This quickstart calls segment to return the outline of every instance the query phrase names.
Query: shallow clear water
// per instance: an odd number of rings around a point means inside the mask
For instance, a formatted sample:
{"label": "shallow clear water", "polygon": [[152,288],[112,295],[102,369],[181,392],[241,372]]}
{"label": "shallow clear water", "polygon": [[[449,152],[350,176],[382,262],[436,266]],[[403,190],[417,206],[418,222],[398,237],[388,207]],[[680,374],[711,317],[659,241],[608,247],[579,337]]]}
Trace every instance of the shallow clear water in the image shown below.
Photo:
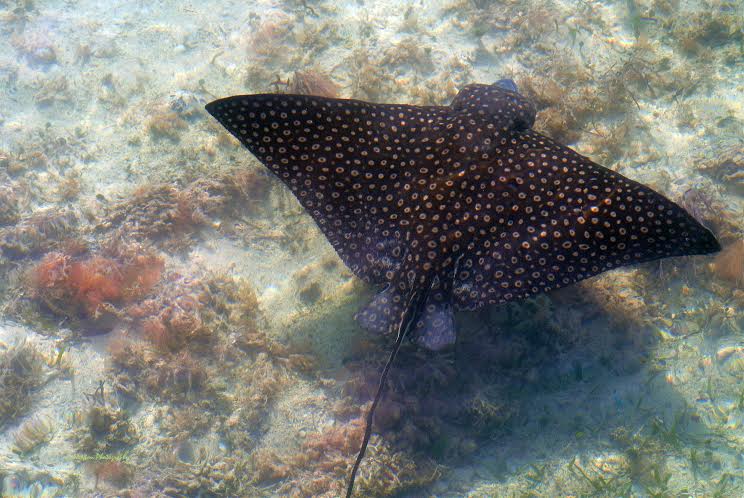
{"label": "shallow clear water", "polygon": [[744,4],[739,1],[496,2],[478,1],[286,1],[246,2],[0,2],[0,493],[12,496],[341,496],[362,438],[364,418],[395,337],[365,333],[352,318],[376,291],[352,275],[288,189],[204,111],[205,103],[229,95],[274,92],[306,93],[391,103],[446,105],[467,83],[512,79],[538,111],[534,129],[678,202],[718,237],[725,249],[720,255],[677,258],[623,268],[527,301],[456,314],[457,344],[437,353],[406,342],[392,370],[356,486],[356,496],[743,496],[744,490],[744,170]]}

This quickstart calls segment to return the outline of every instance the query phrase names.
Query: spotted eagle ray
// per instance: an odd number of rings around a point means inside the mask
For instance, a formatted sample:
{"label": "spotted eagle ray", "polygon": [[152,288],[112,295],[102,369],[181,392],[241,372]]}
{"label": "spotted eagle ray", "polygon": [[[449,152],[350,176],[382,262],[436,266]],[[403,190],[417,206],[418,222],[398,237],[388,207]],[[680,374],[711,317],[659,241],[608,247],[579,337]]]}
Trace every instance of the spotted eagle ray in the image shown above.
{"label": "spotted eagle ray", "polygon": [[557,289],[621,266],[675,256],[705,254],[721,250],[716,238],[681,207],[649,188],[601,166],[532,129],[537,111],[510,80],[464,86],[448,106],[397,105],[299,95],[267,94],[233,96],[209,103],[205,109],[290,188],[347,266],[359,278],[382,289],[355,317],[363,328],[383,333],[398,327],[396,345],[381,376],[379,390],[367,417],[367,430],[346,494],[351,495],[354,477],[369,438],[373,414],[400,343],[408,331],[422,347],[437,350],[455,343],[453,312],[513,301]]}

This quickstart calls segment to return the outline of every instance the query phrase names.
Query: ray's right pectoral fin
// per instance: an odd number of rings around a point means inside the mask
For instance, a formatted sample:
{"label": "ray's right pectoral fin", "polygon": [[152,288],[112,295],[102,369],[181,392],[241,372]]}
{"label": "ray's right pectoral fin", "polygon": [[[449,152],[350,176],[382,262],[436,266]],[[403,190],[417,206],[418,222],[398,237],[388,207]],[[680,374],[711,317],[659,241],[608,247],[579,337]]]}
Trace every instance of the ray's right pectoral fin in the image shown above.
{"label": "ray's right pectoral fin", "polygon": [[414,334],[417,343],[423,347],[435,351],[443,349],[455,343],[456,335],[454,324],[454,319],[453,306],[450,298],[436,291],[428,297],[425,305],[419,316],[415,325]]}

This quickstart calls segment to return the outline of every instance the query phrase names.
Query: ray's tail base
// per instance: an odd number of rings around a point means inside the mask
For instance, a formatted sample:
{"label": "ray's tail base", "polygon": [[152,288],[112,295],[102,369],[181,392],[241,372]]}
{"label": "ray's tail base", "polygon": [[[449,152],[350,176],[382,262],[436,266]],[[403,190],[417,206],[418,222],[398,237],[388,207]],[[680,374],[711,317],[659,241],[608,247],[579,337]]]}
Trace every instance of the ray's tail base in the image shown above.
{"label": "ray's tail base", "polygon": [[418,318],[428,295],[428,291],[426,287],[422,287],[412,292],[409,298],[406,309],[402,314],[398,327],[396,341],[379,379],[378,388],[372,404],[366,416],[366,423],[364,437],[358,454],[350,475],[346,494],[346,498],[351,498],[357,472],[364,457],[371,435],[373,421],[375,411],[381,399],[390,369],[396,358],[402,344],[403,339],[413,326]]}

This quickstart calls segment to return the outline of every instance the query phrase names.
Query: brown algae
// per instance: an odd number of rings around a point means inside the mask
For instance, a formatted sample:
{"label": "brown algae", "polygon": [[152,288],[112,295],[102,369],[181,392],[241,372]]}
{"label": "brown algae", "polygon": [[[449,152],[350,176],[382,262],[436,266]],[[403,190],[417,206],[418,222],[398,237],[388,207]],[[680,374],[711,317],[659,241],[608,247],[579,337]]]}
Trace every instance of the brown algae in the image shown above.
{"label": "brown algae", "polygon": [[0,426],[26,413],[31,406],[33,392],[45,383],[45,361],[43,356],[32,343],[24,341],[0,351]]}
{"label": "brown algae", "polygon": [[14,451],[25,454],[31,452],[39,446],[50,441],[54,435],[55,429],[54,421],[51,417],[44,415],[36,415],[24,421],[20,428],[14,433],[13,437]]}

